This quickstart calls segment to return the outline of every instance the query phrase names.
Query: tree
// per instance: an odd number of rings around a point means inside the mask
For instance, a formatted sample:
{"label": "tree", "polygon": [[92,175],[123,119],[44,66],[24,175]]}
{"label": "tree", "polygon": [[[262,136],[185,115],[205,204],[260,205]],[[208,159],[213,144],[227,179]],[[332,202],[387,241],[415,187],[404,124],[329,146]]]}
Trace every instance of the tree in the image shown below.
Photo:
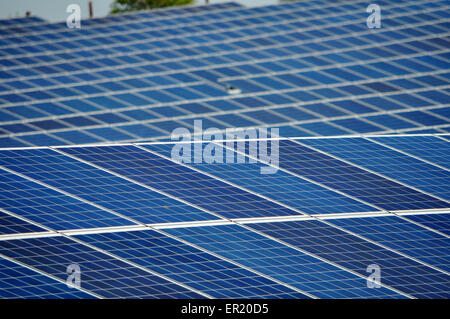
{"label": "tree", "polygon": [[163,8],[164,7],[185,5],[192,4],[195,0],[115,0],[111,6],[111,13],[115,14],[116,13],[120,13],[125,12],[142,10],[149,9]]}

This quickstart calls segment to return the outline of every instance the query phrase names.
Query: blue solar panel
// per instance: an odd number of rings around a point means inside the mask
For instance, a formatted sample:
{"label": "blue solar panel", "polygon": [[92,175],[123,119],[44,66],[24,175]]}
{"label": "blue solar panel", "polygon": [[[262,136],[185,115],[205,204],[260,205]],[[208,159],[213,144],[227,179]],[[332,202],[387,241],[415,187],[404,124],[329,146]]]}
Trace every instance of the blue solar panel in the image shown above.
{"label": "blue solar panel", "polygon": [[[116,225],[120,223],[133,224],[128,218],[144,223],[156,223],[182,221],[207,220],[218,219],[215,216],[173,199],[157,192],[115,176],[104,171],[47,149],[36,149],[23,152],[0,150],[0,165],[21,173],[26,176],[78,197],[85,201],[82,205],[89,208],[93,205],[100,205],[103,209],[112,210],[124,217],[119,219],[96,209],[100,225],[105,225],[106,222],[102,216],[109,216]],[[88,217],[76,216],[77,220]],[[78,214],[79,209],[75,208]],[[68,210],[64,208],[63,212]]]}
{"label": "blue solar panel", "polygon": [[111,233],[77,236],[81,240],[128,260],[164,275],[172,279],[199,290],[215,298],[307,298],[307,296],[236,265],[157,232],[149,230],[149,231]]}
{"label": "blue solar panel", "polygon": [[408,221],[407,216],[406,219],[393,216],[387,217],[357,218],[330,220],[330,223],[341,227],[352,232],[379,243],[420,260],[445,271],[449,271],[449,253],[448,248],[450,245],[449,238],[432,232]]}
{"label": "blue solar panel", "polygon": [[448,214],[432,214],[428,215],[408,215],[407,218],[411,220],[419,223],[428,227],[432,229],[440,232],[447,235],[450,235],[450,226],[449,228],[450,215]]}
{"label": "blue solar panel", "polygon": [[65,152],[76,156],[144,184],[158,189],[208,211],[217,213],[227,218],[235,218],[292,215],[299,215],[296,212],[255,195],[188,168],[179,165],[169,160],[133,146],[112,146],[110,147],[73,148],[66,148]]}
{"label": "blue solar panel", "polygon": [[434,208],[444,208],[448,206],[446,202],[422,193],[398,183],[387,179],[356,167],[292,141],[280,141],[280,166],[283,168],[321,183],[331,188],[338,190],[387,210],[425,209]]}
{"label": "blue solar panel", "polygon": [[415,128],[419,127],[414,123],[408,122],[394,115],[384,114],[379,115],[367,116],[365,119],[375,124],[376,124],[380,125],[389,129],[395,130],[404,129]]}
{"label": "blue solar panel", "polygon": [[9,215],[2,211],[0,211],[0,235],[6,234],[23,233],[36,232],[40,232],[44,230],[44,229],[19,218]]}
{"label": "blue solar panel", "polygon": [[[232,19],[226,14],[217,17],[208,10],[194,16],[203,20],[192,19],[194,12],[187,13],[188,20],[171,20],[169,27],[162,28],[164,18],[157,25],[132,22],[119,28],[111,24],[105,29],[92,22],[76,36],[58,29],[49,33],[53,36],[63,35],[53,40],[56,45],[46,47],[44,54],[61,57],[69,61],[76,58],[77,63],[61,63],[59,59],[53,61],[41,60],[42,53],[33,53],[37,58],[25,60],[19,55],[14,61],[28,62],[28,68],[12,65],[4,73],[13,80],[4,80],[7,85],[19,89],[17,93],[6,93],[2,95],[9,109],[20,107],[20,101],[40,100],[45,104],[69,105],[84,111],[96,109],[89,101],[104,112],[130,107],[137,108],[157,102],[165,104],[195,98],[206,98],[210,103],[226,105],[230,97],[218,84],[233,84],[243,91],[242,98],[250,98],[244,93],[252,91],[265,93],[284,90],[287,95],[298,98],[292,103],[302,103],[313,98],[321,100],[336,99],[347,96],[361,100],[380,99],[376,93],[390,94],[401,89],[402,93],[392,95],[392,99],[378,107],[383,109],[395,107],[394,99],[408,109],[423,106],[439,107],[448,100],[448,95],[439,89],[420,92],[407,92],[415,87],[410,85],[405,88],[389,85],[385,81],[409,81],[405,79],[388,79],[391,74],[422,78],[424,72],[444,72],[448,68],[447,57],[438,51],[448,47],[448,40],[443,35],[447,29],[442,23],[441,2],[434,2],[430,12],[425,15],[419,11],[430,8],[424,3],[384,4],[384,16],[400,16],[404,19],[385,19],[384,26],[393,25],[400,28],[397,32],[382,28],[371,36],[388,49],[377,48],[354,49],[355,45],[371,44],[348,32],[365,32],[350,17],[358,17],[347,10],[357,10],[358,4],[347,5],[345,11],[336,4],[317,3],[318,7],[326,6],[334,10],[320,10],[312,17],[306,4],[296,5],[285,4],[267,7],[271,10],[259,11],[255,8],[219,7],[213,11],[217,13],[233,12]],[[420,111],[399,113],[398,123],[383,125],[393,119],[380,117],[372,122],[356,120],[356,114],[367,114],[374,111],[370,105],[360,105],[357,110],[349,111],[349,119],[335,119],[336,129],[320,130],[314,133],[329,135],[340,133],[376,133],[415,129],[405,123],[417,121],[417,126],[448,125],[448,120]],[[100,138],[112,141],[126,141],[142,138],[161,138],[158,133],[147,131],[141,134],[128,136],[111,131]],[[262,122],[286,126],[293,119],[308,128],[311,124],[301,123],[310,119],[286,118],[265,117],[259,112],[245,114],[257,120],[263,118]],[[46,142],[54,145],[68,143],[88,143],[96,140],[84,138],[61,138],[60,128],[49,128],[58,138],[47,137]],[[43,145],[37,137],[26,133],[15,133],[20,140],[31,145]],[[74,72],[83,83],[57,73],[43,80],[40,75],[69,70]],[[63,38],[70,35],[71,47],[77,42],[77,47],[72,54],[58,53],[68,42]],[[122,103],[101,90],[101,86],[112,89],[127,100]],[[65,108],[46,108],[46,112],[59,117],[64,116]],[[311,41],[318,36],[331,37],[337,34],[343,39],[323,40],[323,45]],[[217,49],[200,59],[196,58],[205,48],[204,42]],[[22,49],[39,46],[44,40],[34,37]],[[151,44],[135,43],[140,27],[139,36],[154,38]],[[176,85],[162,90],[147,89],[152,86],[146,79],[152,79],[155,86]],[[88,96],[84,101],[73,100],[78,91]],[[179,26],[196,22],[181,34],[177,31]],[[336,68],[334,61],[347,61],[351,64]],[[364,63],[378,58],[387,58],[393,61]],[[28,80],[20,85],[15,78],[20,74]],[[299,92],[297,88],[304,90],[305,85],[316,87],[308,92]],[[57,85],[63,78],[70,87],[61,88]],[[369,83],[353,85],[347,84],[360,79]],[[407,43],[409,50],[397,42],[393,48],[392,40]],[[227,54],[228,50],[245,50],[238,54]],[[337,88],[326,88],[319,85],[333,83]],[[188,88],[185,84],[191,81],[201,81]],[[404,56],[420,52],[423,56],[415,57]],[[42,90],[48,80],[53,87]],[[108,39],[101,34],[116,32]],[[106,44],[110,47],[101,50],[96,46]],[[34,114],[40,118],[49,118],[47,114]],[[250,41],[241,41],[243,36],[251,36]],[[45,27],[39,34],[46,36],[48,31]],[[335,47],[344,52],[329,53]],[[280,104],[284,100],[276,99],[270,103]],[[302,41],[302,51],[298,49],[297,41]],[[224,25],[236,31],[223,31]],[[77,39],[82,33],[90,39]],[[51,62],[48,66],[39,65],[42,61]],[[280,30],[288,30],[284,36],[279,35]],[[147,122],[153,119],[144,117],[139,119]],[[316,125],[326,125],[321,118]],[[230,125],[248,125],[243,123],[234,122]],[[417,36],[424,36],[425,40],[416,40]],[[74,130],[79,130],[80,126],[72,124]],[[401,47],[403,56],[396,54]],[[306,28],[301,35],[297,29]],[[201,31],[200,35],[186,36]],[[321,26],[320,31],[310,27]],[[298,22],[298,17],[303,17],[302,23]],[[361,94],[373,96],[360,98]],[[173,68],[180,71],[173,75]],[[305,82],[310,77],[314,82]],[[259,19],[248,19],[252,15]],[[157,38],[168,38],[164,42]],[[315,66],[321,70],[310,70]]]}
{"label": "blue solar panel", "polygon": [[[222,163],[210,164],[202,163],[198,164],[192,163],[188,165],[191,166],[254,192],[276,200],[284,204],[309,214],[317,214],[372,211],[376,209],[352,199],[303,179],[279,170],[276,174],[261,174],[261,172],[266,165],[259,163],[249,163],[250,158],[246,157],[244,163],[235,163],[228,165]],[[157,152],[170,158],[173,145],[169,144],[156,144],[144,146],[149,149]],[[224,154],[231,151],[217,144],[215,151]],[[193,149],[193,156],[203,153],[207,144],[204,144],[202,148],[197,150]],[[238,156],[236,152],[232,150],[233,159]]]}
{"label": "blue solar panel", "polygon": [[323,298],[351,298],[378,297],[387,298],[394,297],[402,299],[402,295],[386,288],[376,289],[367,289],[365,280],[343,270],[326,262],[322,261],[302,252],[286,246],[256,233],[248,229],[235,225],[223,226],[201,227],[168,229],[167,232],[197,245],[203,248],[235,261],[290,284],[315,296]]}
{"label": "blue solar panel", "polygon": [[[123,218],[116,216],[87,203],[78,200],[70,196],[11,173],[2,170],[2,178],[0,184],[0,199],[1,207],[6,210],[17,215],[56,230],[119,226],[132,225],[133,223]],[[2,226],[6,227],[8,224],[8,218]],[[39,227],[33,226],[27,228],[35,229]]]}
{"label": "blue solar panel", "polygon": [[449,279],[445,274],[388,250],[318,221],[304,221],[300,222],[268,223],[254,224],[250,227],[312,253],[348,268],[365,276],[367,267],[372,264],[378,265],[382,272],[382,282],[418,298],[448,298],[450,293],[448,289]]}
{"label": "blue solar panel", "polygon": [[374,141],[383,143],[385,145],[419,158],[444,167],[450,170],[450,159],[448,155],[450,151],[450,143],[438,137],[430,136],[421,136],[399,137],[393,136],[388,139],[372,138]]}
{"label": "blue solar panel", "polygon": [[82,274],[82,287],[87,290],[100,296],[108,298],[202,298],[203,296],[154,274],[93,249],[65,237],[48,237],[31,239],[4,241],[0,241],[0,252],[8,257],[47,273],[65,282],[67,278],[66,271],[67,267],[74,264],[78,265]]}
{"label": "blue solar panel", "polygon": [[375,143],[362,139],[344,138],[342,139],[314,139],[303,141],[304,144],[326,152],[332,155],[360,166],[371,171],[396,180],[405,184],[427,192],[445,200],[450,200],[450,191],[447,186],[450,182],[450,172],[415,159],[403,154]]}
{"label": "blue solar panel", "polygon": [[[83,20],[81,30],[69,30],[65,22],[50,23],[34,17],[0,20],[0,148],[0,196],[0,284],[0,297],[15,298],[202,298],[448,298],[448,250],[450,190],[448,135],[438,134],[450,132],[450,53],[448,1],[400,0],[394,3],[380,0],[383,27],[370,30],[361,19],[368,4],[363,1],[340,1],[310,0],[247,8],[233,3],[144,11]],[[202,120],[203,129],[252,128],[280,128],[269,135],[280,140],[279,169],[272,161],[273,174],[260,174],[269,165],[259,152],[259,160],[251,163],[248,155],[243,163],[178,163],[172,156],[171,132],[182,126],[192,131],[196,120]],[[65,287],[67,265],[75,263],[81,265],[83,291]],[[368,289],[368,265],[380,265],[382,288]],[[195,158],[213,145],[197,143],[190,155]],[[225,151],[217,144],[215,156]],[[335,137],[362,134],[366,137]]]}
{"label": "blue solar panel", "polygon": [[103,141],[99,139],[85,133],[86,132],[78,131],[62,131],[64,132],[60,132],[54,133],[55,136],[60,139],[68,142],[68,144],[72,143],[73,144],[85,144],[102,142]]}
{"label": "blue solar panel", "polygon": [[72,288],[68,288],[65,282],[61,282],[20,265],[0,257],[0,281],[1,285],[0,294],[0,298],[11,298],[18,299],[22,298],[37,299],[85,299],[96,298],[86,293]]}

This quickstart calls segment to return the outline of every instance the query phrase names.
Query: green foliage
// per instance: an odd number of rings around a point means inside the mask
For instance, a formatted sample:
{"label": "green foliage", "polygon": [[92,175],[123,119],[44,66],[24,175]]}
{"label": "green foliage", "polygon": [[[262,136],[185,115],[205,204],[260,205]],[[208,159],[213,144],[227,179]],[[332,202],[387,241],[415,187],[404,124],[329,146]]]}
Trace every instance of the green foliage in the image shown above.
{"label": "green foliage", "polygon": [[115,0],[111,6],[111,12],[112,14],[125,12],[136,11],[140,10],[161,8],[165,7],[185,5],[192,4],[195,0]]}

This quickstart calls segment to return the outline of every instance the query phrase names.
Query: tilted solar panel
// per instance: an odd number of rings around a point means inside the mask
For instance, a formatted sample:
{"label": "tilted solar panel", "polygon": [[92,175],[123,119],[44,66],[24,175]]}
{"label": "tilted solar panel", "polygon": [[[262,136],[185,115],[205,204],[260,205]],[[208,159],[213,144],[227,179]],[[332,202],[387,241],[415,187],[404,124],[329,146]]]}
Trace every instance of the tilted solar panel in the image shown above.
{"label": "tilted solar panel", "polygon": [[88,293],[68,288],[64,282],[60,282],[50,277],[37,272],[6,259],[2,258],[0,260],[0,280],[2,287],[0,294],[1,298],[30,298],[34,299],[41,298],[50,298],[54,299],[59,298],[65,298],[76,299],[81,298],[85,299],[96,298]]}
{"label": "tilted solar panel", "polygon": [[[260,174],[261,168],[276,165],[259,158],[252,163],[250,140],[240,149],[232,149],[233,158],[244,157],[243,163],[181,163],[170,154],[176,144],[170,143],[11,149],[0,150],[0,168],[3,172],[0,193],[3,197],[1,213],[0,256],[26,267],[31,271],[60,282],[66,280],[65,266],[78,265],[83,275],[81,287],[46,294],[49,283],[34,277],[21,277],[16,290],[3,290],[2,297],[25,297],[168,298],[449,298],[448,217],[450,202],[438,196],[441,188],[450,185],[450,179],[442,177],[424,191],[416,185],[415,174],[446,174],[448,169],[434,162],[427,147],[422,150],[414,145],[419,139],[446,154],[450,148],[443,135],[402,136],[279,139],[280,166],[276,174]],[[376,265],[382,269],[381,288],[373,289],[367,287],[367,267]],[[378,162],[395,165],[395,176],[374,172],[369,164]],[[412,147],[414,156],[394,147],[399,141]],[[17,272],[0,270],[2,277],[17,279]],[[351,159],[345,156],[352,148],[357,156]],[[216,146],[223,150],[231,147],[216,141]],[[38,288],[34,294],[27,292],[32,284]],[[208,144],[204,143],[195,152],[204,152]],[[404,165],[396,165],[399,158]]]}
{"label": "tilted solar panel", "polygon": [[[448,84],[448,4],[444,1],[425,2],[383,3],[383,28],[370,31],[361,17],[363,2],[340,2],[331,4],[318,1],[283,4],[259,8],[218,5],[203,12],[202,5],[185,15],[195,21],[179,19],[167,25],[167,17],[153,19],[143,14],[127,28],[110,30],[101,23],[92,22],[73,37],[70,30],[36,31],[37,36],[62,34],[55,39],[29,39],[26,44],[6,45],[1,48],[8,56],[0,60],[4,68],[0,73],[0,97],[3,101],[0,143],[4,146],[51,145],[167,139],[174,127],[190,127],[189,119],[200,116],[218,127],[282,127],[281,134],[289,136],[332,135],[403,132],[448,132],[448,93],[445,89]],[[66,34],[76,46],[69,54],[64,44]],[[238,88],[240,92],[237,97],[227,92],[226,85]],[[145,26],[145,22],[160,21],[163,25]],[[179,34],[179,24],[190,25]],[[169,118],[176,121],[170,126],[165,125]],[[183,9],[175,9],[168,11],[179,14]],[[112,35],[106,40],[105,33]]]}
{"label": "tilted solar panel", "polygon": [[[81,21],[81,30],[69,30],[64,23],[49,23],[36,18],[0,20],[0,298],[449,298],[450,137],[450,76],[449,2],[440,0],[376,1],[382,8],[382,28],[368,29],[366,2],[311,0],[248,8],[232,3],[138,12]],[[69,269],[79,269],[82,279],[77,285],[69,284]],[[382,270],[378,289],[368,275],[374,267]],[[231,128],[249,128],[243,135],[226,131]]]}

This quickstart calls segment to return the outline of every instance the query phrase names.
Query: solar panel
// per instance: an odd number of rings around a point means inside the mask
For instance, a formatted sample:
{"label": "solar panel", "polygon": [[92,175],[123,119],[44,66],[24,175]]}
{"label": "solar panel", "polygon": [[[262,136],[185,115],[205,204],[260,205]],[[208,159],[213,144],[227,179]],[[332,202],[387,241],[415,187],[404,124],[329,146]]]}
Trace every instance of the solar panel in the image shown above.
{"label": "solar panel", "polygon": [[374,263],[380,266],[384,274],[383,278],[385,283],[404,292],[419,298],[446,298],[448,294],[448,275],[398,254],[390,250],[366,241],[360,237],[347,233],[321,222],[315,221],[306,221],[302,222],[294,222],[254,224],[251,227],[295,246],[330,260],[361,274],[365,274],[367,266]]}
{"label": "solar panel", "polygon": [[[411,136],[406,139],[403,137],[394,137],[383,140],[383,144],[414,157],[418,157],[421,159],[446,168],[446,169],[450,169],[450,161],[446,152],[447,143],[445,140],[436,138],[431,136]],[[370,139],[376,142],[378,138],[372,138]]]}
{"label": "solar panel", "polygon": [[84,228],[123,226],[133,224],[133,223],[121,217],[113,215],[89,203],[85,203],[81,202],[71,194],[65,193],[61,191],[57,191],[40,182],[27,179],[24,175],[20,176],[14,173],[2,170],[1,192],[0,199],[2,204],[2,208],[16,215],[41,224],[46,227],[58,230]]}
{"label": "solar panel", "polygon": [[[176,240],[163,234],[150,230],[148,231],[111,233],[77,236],[81,240],[155,271],[190,286],[216,298],[304,298],[308,296],[276,282],[265,276],[260,275],[253,270],[249,270],[206,252]],[[125,247],[133,247],[128,249]]]}
{"label": "solar panel", "polygon": [[[3,108],[6,113],[0,129],[5,130],[2,143],[10,146],[35,145],[54,145],[165,139],[170,136],[171,128],[155,129],[174,115],[181,120],[200,114],[207,120],[225,120],[226,126],[290,126],[283,133],[293,136],[301,134],[324,135],[430,131],[438,133],[446,131],[448,124],[448,113],[442,112],[450,96],[444,89],[448,82],[448,48],[446,3],[441,1],[427,2],[418,1],[393,4],[383,3],[383,27],[374,33],[362,27],[359,14],[362,3],[326,3],[319,1],[308,5],[302,2],[269,6],[263,8],[243,8],[233,4],[206,7],[200,6],[195,10],[169,10],[171,14],[136,13],[135,20],[127,20],[132,14],[102,19],[93,19],[75,35],[59,24],[52,29],[50,24],[34,33],[25,43],[7,44],[11,39],[4,35],[5,43],[0,50],[12,50],[0,62],[5,66],[1,77]],[[237,112],[221,108],[236,98],[227,93],[224,85],[232,85],[241,91],[239,99],[245,101],[240,112],[248,121],[237,119]],[[132,125],[141,124],[139,131],[122,131],[122,125],[105,121],[101,117],[112,113]],[[220,105],[217,109],[187,109],[183,107],[185,100]],[[302,111],[295,116],[277,116],[277,111],[284,104],[294,105]],[[153,107],[175,107],[186,114],[160,114],[152,112]],[[25,124],[28,130],[10,131],[12,124]],[[64,45],[68,41],[77,47],[68,54]],[[246,103],[256,95],[261,102],[259,106]],[[329,105],[331,113],[315,107],[317,103]],[[124,19],[120,27],[114,27],[114,19]],[[124,112],[145,110],[144,116]],[[426,77],[438,84],[429,89]],[[89,115],[87,120],[79,122],[71,119]],[[185,26],[183,33],[176,32],[181,24]],[[111,34],[107,43],[103,33]],[[322,45],[315,40],[320,34]],[[370,41],[362,40],[369,33]],[[88,121],[97,115],[95,122]],[[316,8],[314,16],[309,11]],[[47,56],[55,57],[49,62]]]}
{"label": "solar panel", "polygon": [[203,296],[153,273],[91,248],[66,237],[48,237],[46,238],[20,239],[9,241],[0,241],[0,250],[2,254],[33,267],[41,271],[58,278],[66,282],[66,269],[69,265],[76,264],[83,270],[83,284],[86,289],[99,296],[109,298],[139,297],[144,298],[202,298]]}
{"label": "solar panel", "polygon": [[[235,163],[232,165],[224,165],[220,163],[205,165],[201,163],[197,164],[191,162],[190,166],[205,172],[225,181],[232,183],[251,192],[259,194],[274,199],[299,211],[311,214],[343,213],[350,212],[364,212],[375,211],[376,209],[319,185],[301,176],[296,176],[287,171],[280,171],[275,174],[261,174],[262,163],[249,163],[249,157],[246,163]],[[144,146],[167,157],[171,157],[171,152],[173,145],[167,144],[156,144]],[[217,149],[218,152],[226,152],[225,148],[219,145]],[[203,149],[193,152],[204,152],[206,145],[203,145]]]}
{"label": "solar panel", "polygon": [[[414,187],[415,179],[405,178],[402,182],[364,170],[366,163],[402,158],[403,163],[425,164],[423,172],[446,172],[445,168],[430,165],[432,159],[421,160],[421,149],[416,149],[417,156],[412,157],[401,151],[383,146],[406,139],[417,140],[417,136],[383,136],[375,139],[351,137],[344,138],[280,140],[281,174],[257,176],[261,166],[269,164],[261,160],[251,164],[249,154],[240,153],[247,159],[245,163],[182,164],[167,156],[174,144],[154,144],[1,150],[1,167],[4,172],[2,218],[5,222],[0,235],[1,256],[60,281],[64,280],[65,273],[61,269],[75,263],[83,269],[83,289],[92,296],[102,298],[120,297],[165,298],[179,297],[248,298],[448,298],[448,247],[447,214],[450,203],[444,199],[440,200]],[[366,267],[372,264],[379,265],[383,271],[382,289],[366,288]],[[355,159],[365,159],[362,168],[340,160],[349,148],[355,148]],[[415,176],[410,165],[399,165],[395,170],[398,176]],[[438,144],[443,152],[446,147],[439,136],[421,136],[431,145]],[[44,209],[55,199],[60,206],[55,214]],[[14,200],[10,192],[21,194],[21,200]],[[160,200],[149,205],[153,196],[159,196]],[[167,280],[171,282],[170,288],[161,288]],[[378,191],[373,185],[387,185]],[[310,155],[308,161],[303,155],[306,150]],[[390,186],[395,192],[385,193]],[[394,214],[387,206],[396,208]],[[126,190],[123,197],[119,189]]]}
{"label": "solar panel", "polygon": [[[67,207],[60,207],[50,204],[53,199],[49,198],[49,204],[39,205],[45,207],[36,207],[37,211],[45,211],[40,218],[60,219],[64,222],[81,223],[99,223],[104,226],[130,225],[137,222],[144,223],[155,223],[171,221],[208,220],[215,218],[211,215],[187,205],[177,200],[172,200],[159,192],[165,190],[159,187],[156,191],[124,179],[48,149],[35,150],[29,150],[25,153],[14,151],[0,151],[0,165],[11,172],[18,173],[30,180],[41,184],[55,191],[53,196],[70,195],[72,202],[79,203],[81,207],[75,207],[69,202]],[[13,196],[19,199],[32,201],[33,197],[25,193],[21,199],[20,195],[24,190],[21,186],[19,196],[12,194],[5,194],[9,197]],[[30,185],[31,191],[41,197],[50,196],[46,194],[39,194],[39,190]],[[30,218],[37,218],[30,215],[29,207],[25,206],[23,214]],[[14,187],[5,183],[5,191]],[[57,213],[51,212],[48,205]],[[111,210],[115,212],[115,216],[110,214]],[[58,202],[65,202],[57,197]],[[106,217],[113,220],[109,221]]]}
{"label": "solar panel", "polygon": [[2,287],[0,294],[2,298],[30,298],[34,299],[43,298],[58,298],[62,299],[66,298],[75,299],[85,299],[96,298],[91,295],[81,291],[68,288],[65,283],[56,280],[52,278],[34,271],[19,264],[10,261],[6,259],[0,259],[0,280]]}
{"label": "solar panel", "polygon": [[170,160],[133,146],[112,147],[84,148],[65,148],[64,152],[93,163],[132,180],[162,191],[169,195],[192,203],[203,210],[216,213],[227,218],[236,218],[283,215],[299,215],[296,212],[262,198],[216,179],[175,163]]}
{"label": "solar panel", "polygon": [[416,258],[442,270],[448,271],[447,256],[448,238],[430,231],[410,222],[407,217],[386,216],[386,217],[359,218],[330,220],[331,224],[336,225],[384,245],[388,247]]}
{"label": "solar panel", "polygon": [[[448,0],[378,1],[382,9],[382,28],[367,29],[365,1],[310,0],[250,8],[231,3],[147,11],[83,20],[81,30],[69,30],[64,23],[50,23],[34,17],[0,21],[0,297],[5,298],[396,298],[449,298],[450,170],[449,9]],[[265,150],[259,148],[264,137],[244,135],[245,142],[220,142],[229,128],[271,129]],[[80,285],[68,285],[68,269],[73,266],[81,271]],[[172,131],[184,128],[195,142],[172,140]],[[190,150],[186,161],[172,154],[182,145]],[[370,270],[380,268],[379,287],[374,290]],[[207,128],[216,134],[212,141],[200,140]],[[198,120],[202,120],[203,132],[196,131]]]}
{"label": "solar panel", "polygon": [[447,235],[449,234],[448,221],[449,216],[445,214],[435,214],[431,215],[412,215],[407,217],[412,220],[428,227],[431,229],[436,230],[443,233]]}
{"label": "solar panel", "polygon": [[[235,225],[219,226],[171,229],[166,230],[170,233],[216,253],[275,277],[307,291],[315,296],[323,298],[376,297],[394,297],[401,298],[402,296],[393,291],[386,288],[377,291],[362,289],[361,278],[329,263],[319,260],[308,254],[294,249],[242,227]],[[372,292],[376,295],[365,295]]]}
{"label": "solar panel", "polygon": [[[307,145],[326,152],[339,158],[352,163],[370,171],[388,177],[415,187],[434,196],[449,200],[448,190],[445,186],[450,179],[450,172],[441,169],[431,164],[424,163],[420,159],[415,159],[410,156],[399,154],[399,152],[379,144],[375,144],[371,142],[359,139],[340,139],[326,140],[317,139],[304,142]],[[399,165],[404,166],[404,169],[399,169]],[[369,160],[374,155],[374,161]]]}
{"label": "solar panel", "polygon": [[359,198],[371,204],[386,210],[403,210],[418,209],[445,208],[447,203],[437,198],[417,191],[409,187],[366,170],[361,169],[341,160],[313,149],[305,146],[300,142],[296,142],[284,140],[280,142],[280,160],[281,166],[299,175],[307,177],[326,186],[346,193]]}
{"label": "solar panel", "polygon": [[40,227],[23,220],[0,211],[0,218],[1,222],[0,229],[0,234],[4,234],[25,233],[36,232],[43,231],[43,228]]}

